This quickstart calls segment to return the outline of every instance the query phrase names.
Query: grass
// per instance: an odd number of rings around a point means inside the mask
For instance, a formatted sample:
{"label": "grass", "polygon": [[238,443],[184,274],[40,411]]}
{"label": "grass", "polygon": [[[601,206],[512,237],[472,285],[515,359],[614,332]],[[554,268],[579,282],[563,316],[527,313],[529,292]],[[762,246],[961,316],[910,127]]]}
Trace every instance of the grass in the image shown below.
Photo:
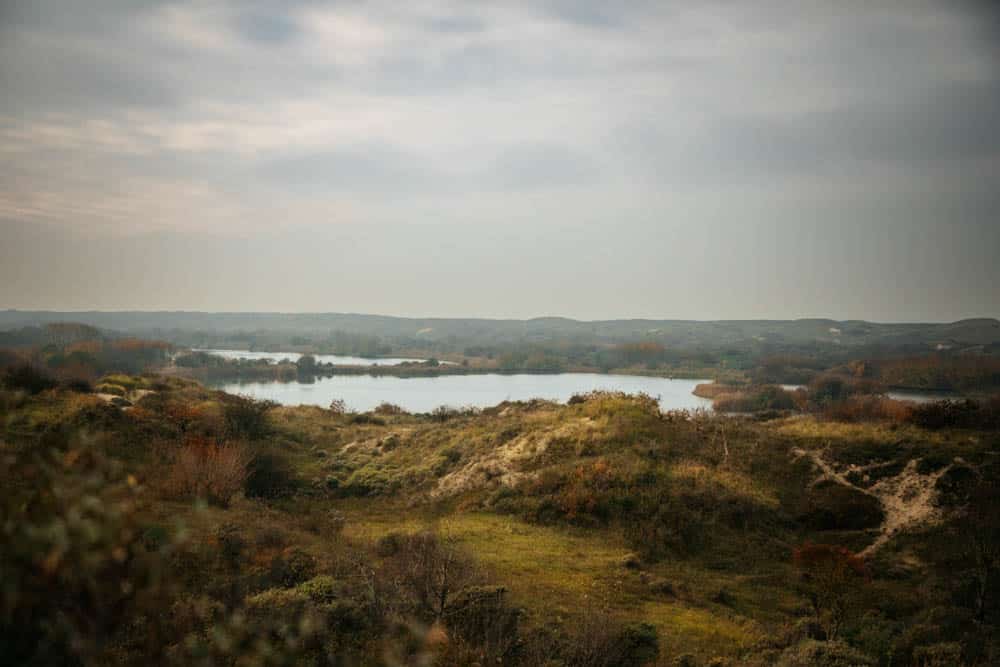
{"label": "grass", "polygon": [[[748,419],[684,419],[662,416],[642,400],[601,394],[574,405],[512,404],[439,422],[425,416],[385,415],[382,423],[365,423],[317,407],[277,408],[269,413],[270,432],[245,443],[246,447],[286,458],[300,484],[298,494],[264,501],[234,497],[228,509],[153,497],[144,510],[150,521],[170,527],[180,520],[195,551],[217,553],[220,526],[235,527],[250,545],[248,574],[264,577],[272,560],[286,548],[300,548],[317,559],[319,571],[336,576],[355,572],[358,553],[381,563],[373,550],[357,549],[387,534],[432,529],[455,538],[475,557],[492,582],[508,588],[510,601],[526,610],[526,629],[555,629],[564,636],[581,627],[580,619],[597,608],[626,621],[649,622],[659,630],[665,661],[686,652],[704,661],[716,656],[743,656],[802,615],[804,601],[794,589],[790,555],[792,546],[810,535],[795,527],[795,511],[815,474],[806,460],[792,461],[791,448],[824,449],[840,464],[907,459],[932,453],[979,462],[999,438],[994,434],[948,430],[937,432],[883,422],[840,423],[807,415],[759,423]],[[531,482],[510,492],[526,504],[556,501],[578,479],[580,488],[616,501],[661,500],[649,490],[672,490],[679,503],[664,506],[673,514],[694,511],[712,539],[691,550],[666,550],[663,560],[629,566],[631,552],[641,546],[627,529],[641,517],[638,506],[616,505],[613,514],[573,525],[558,515],[505,510],[489,501],[498,483],[494,477],[459,489],[454,495],[432,495],[441,478],[483,460],[519,474]],[[188,434],[220,422],[220,395],[187,381],[172,378],[109,426],[95,418],[96,427],[107,428],[135,456],[128,462],[147,467],[139,479],[156,490],[155,469],[144,439],[149,433],[166,452],[182,443],[177,407],[187,408]],[[13,407],[0,414],[0,427],[11,442],[36,441],[44,428],[76,420],[77,414],[95,407],[114,411],[94,396],[54,392],[7,402]],[[217,559],[187,568],[209,584],[220,573]],[[871,536],[856,532],[819,537],[862,548]],[[747,512],[745,524],[712,518],[717,506]],[[342,497],[343,485],[353,478],[371,491],[366,497]],[[331,513],[344,517],[342,533],[332,530]],[[115,377],[124,386],[141,384],[143,378]],[[331,476],[341,481],[337,490],[325,486]]]}
{"label": "grass", "polygon": [[[667,600],[640,582],[640,573],[624,568],[623,561],[631,551],[617,533],[530,524],[512,517],[476,512],[447,512],[444,516],[412,510],[404,512],[390,503],[373,507],[372,501],[348,501],[337,506],[348,518],[345,535],[353,539],[373,541],[390,532],[410,533],[432,528],[458,539],[497,580],[508,587],[513,602],[528,610],[528,625],[570,626],[591,608],[603,608],[626,620],[649,622],[658,628],[668,655],[687,651],[704,658],[720,655],[737,655],[758,640],[766,630],[750,617],[762,616],[778,624],[798,605],[798,599],[759,576],[718,573],[696,563],[673,561],[651,566],[649,573],[683,584],[683,598]],[[710,603],[709,598],[723,588],[732,591],[737,602],[735,610]]]}

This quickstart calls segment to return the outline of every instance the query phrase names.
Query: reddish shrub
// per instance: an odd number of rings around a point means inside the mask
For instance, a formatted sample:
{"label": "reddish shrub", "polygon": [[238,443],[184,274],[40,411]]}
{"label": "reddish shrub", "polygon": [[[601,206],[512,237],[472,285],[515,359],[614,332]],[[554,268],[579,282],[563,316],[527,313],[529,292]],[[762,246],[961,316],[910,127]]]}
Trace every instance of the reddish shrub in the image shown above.
{"label": "reddish shrub", "polygon": [[900,423],[904,422],[910,418],[913,406],[905,402],[895,400],[879,395],[858,395],[830,403],[823,407],[822,412],[823,416],[831,420],[852,422],[886,420]]}
{"label": "reddish shrub", "polygon": [[202,437],[189,437],[175,455],[166,480],[166,490],[169,495],[179,498],[201,498],[217,506],[226,507],[233,495],[242,489],[247,477],[250,458],[241,446],[229,442],[217,443]]}

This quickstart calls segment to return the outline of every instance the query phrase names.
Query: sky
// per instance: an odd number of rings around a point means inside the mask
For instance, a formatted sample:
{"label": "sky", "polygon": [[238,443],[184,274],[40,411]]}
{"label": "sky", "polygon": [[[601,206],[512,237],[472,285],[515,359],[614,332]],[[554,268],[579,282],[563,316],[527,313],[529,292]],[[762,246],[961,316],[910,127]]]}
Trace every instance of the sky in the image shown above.
{"label": "sky", "polygon": [[1000,314],[1000,20],[984,4],[922,1],[675,2],[590,0],[319,2],[311,0],[89,0],[0,0],[0,309],[356,312],[411,316],[732,319],[823,317],[885,321],[947,321]]}

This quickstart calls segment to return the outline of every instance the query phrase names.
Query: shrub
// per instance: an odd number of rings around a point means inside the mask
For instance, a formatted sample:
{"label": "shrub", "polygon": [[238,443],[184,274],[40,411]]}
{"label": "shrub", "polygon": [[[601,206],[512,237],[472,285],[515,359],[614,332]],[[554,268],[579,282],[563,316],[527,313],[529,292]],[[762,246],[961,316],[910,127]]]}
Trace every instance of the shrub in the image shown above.
{"label": "shrub", "polygon": [[399,551],[387,562],[390,578],[399,582],[401,590],[416,615],[427,621],[441,621],[461,590],[474,583],[478,573],[471,557],[450,538],[442,538],[430,531],[402,537]]}
{"label": "shrub", "polygon": [[267,412],[279,406],[276,402],[268,400],[260,400],[245,396],[231,396],[223,405],[223,416],[226,432],[229,437],[239,439],[258,439],[264,437],[269,432],[269,424],[267,420]]}
{"label": "shrub", "polygon": [[223,507],[227,506],[232,496],[242,489],[246,481],[249,458],[243,448],[233,443],[216,443],[202,437],[190,437],[176,454],[167,477],[166,485],[167,493],[175,497],[192,498],[201,498],[213,504]]}
{"label": "shrub", "polygon": [[64,386],[70,391],[78,393],[93,393],[93,387],[88,379],[80,378],[74,378],[64,382]]}
{"label": "shrub", "polygon": [[833,401],[826,404],[822,411],[823,416],[831,420],[852,422],[884,420],[902,423],[911,418],[912,406],[904,402],[877,395],[854,395],[838,401]]}
{"label": "shrub", "polygon": [[447,610],[447,625],[452,634],[466,644],[477,647],[484,660],[480,663],[501,664],[507,661],[519,645],[518,626],[522,615],[520,610],[507,605],[506,590],[503,586],[468,586],[460,591],[451,602]]}
{"label": "shrub", "polygon": [[910,412],[909,421],[920,427],[930,429],[957,428],[977,428],[981,429],[1000,428],[1000,397],[995,397],[987,401],[980,402],[969,399],[939,401],[915,405]]}
{"label": "shrub", "polygon": [[836,640],[844,626],[860,613],[860,586],[871,578],[863,560],[845,548],[827,544],[813,544],[808,542],[793,551],[793,561],[800,574],[804,592],[810,601],[817,620],[823,629],[827,639]]}
{"label": "shrub", "polygon": [[795,409],[796,404],[792,393],[772,384],[731,393],[717,394],[713,404],[715,410],[721,412],[754,412],[766,410],[788,410]]}
{"label": "shrub", "polygon": [[812,640],[806,640],[785,650],[777,662],[775,667],[874,667],[877,663],[871,658],[842,642],[831,641],[827,642]]}
{"label": "shrub", "polygon": [[[170,607],[171,586],[162,576],[167,573],[164,554],[174,543],[168,534],[152,545],[142,538],[145,529],[138,515],[141,487],[118,465],[95,449],[58,446],[41,453],[34,451],[0,457],[0,476],[5,485],[0,501],[0,570],[3,574],[2,607],[0,615],[0,663],[15,665],[61,665],[138,663],[143,639],[118,631],[142,625],[148,638],[168,630],[162,621],[163,610]],[[151,660],[161,647],[148,647]]]}
{"label": "shrub", "polygon": [[100,383],[95,388],[98,393],[101,393],[124,397],[127,392],[125,388],[119,385],[107,383]]}
{"label": "shrub", "polygon": [[397,532],[390,532],[377,540],[375,547],[376,554],[381,557],[387,557],[396,555],[402,548],[406,538],[404,534]]}
{"label": "shrub", "polygon": [[383,402],[376,407],[373,411],[375,414],[388,416],[397,415],[403,415],[408,413],[403,408],[395,404],[387,402]]}
{"label": "shrub", "polygon": [[363,413],[354,415],[349,420],[351,424],[367,424],[380,426],[385,425],[385,421],[379,417]]}
{"label": "shrub", "polygon": [[22,364],[8,369],[3,379],[3,384],[5,388],[13,390],[21,390],[33,395],[57,386],[57,382],[42,370],[31,364]]}
{"label": "shrub", "polygon": [[811,488],[805,499],[804,506],[797,519],[813,530],[859,530],[877,527],[884,519],[885,515],[880,501],[875,497],[858,489],[831,481],[825,481]]}
{"label": "shrub", "polygon": [[254,456],[249,465],[244,487],[245,495],[250,498],[259,498],[270,499],[284,497],[292,493],[295,487],[295,482],[290,464],[285,458],[275,454],[264,453]]}
{"label": "shrub", "polygon": [[291,588],[312,578],[316,573],[316,562],[313,556],[299,548],[291,547],[272,559],[270,567],[270,579],[277,584],[286,588]]}
{"label": "shrub", "polygon": [[570,643],[566,650],[566,664],[584,667],[636,667],[653,663],[659,656],[659,640],[655,627],[647,623],[624,624],[606,611],[600,610],[588,613],[578,631],[570,639]]}

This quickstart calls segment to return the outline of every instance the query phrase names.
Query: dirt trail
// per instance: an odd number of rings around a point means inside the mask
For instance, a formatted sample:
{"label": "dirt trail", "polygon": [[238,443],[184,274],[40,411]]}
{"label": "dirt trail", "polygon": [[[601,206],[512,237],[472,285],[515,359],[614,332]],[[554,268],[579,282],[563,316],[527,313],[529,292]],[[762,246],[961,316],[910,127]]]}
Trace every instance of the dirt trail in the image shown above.
{"label": "dirt trail", "polygon": [[936,502],[937,497],[936,484],[939,478],[950,470],[951,464],[933,472],[922,474],[918,471],[919,458],[909,461],[903,470],[894,476],[886,477],[865,488],[850,482],[848,475],[852,473],[865,473],[894,464],[895,462],[872,464],[865,466],[852,465],[838,466],[824,459],[822,451],[794,448],[791,454],[796,458],[807,457],[821,474],[810,483],[810,487],[825,481],[831,481],[876,498],[882,506],[885,516],[875,540],[858,555],[865,556],[870,555],[886,544],[892,537],[902,531],[934,524],[942,520],[943,514]]}

